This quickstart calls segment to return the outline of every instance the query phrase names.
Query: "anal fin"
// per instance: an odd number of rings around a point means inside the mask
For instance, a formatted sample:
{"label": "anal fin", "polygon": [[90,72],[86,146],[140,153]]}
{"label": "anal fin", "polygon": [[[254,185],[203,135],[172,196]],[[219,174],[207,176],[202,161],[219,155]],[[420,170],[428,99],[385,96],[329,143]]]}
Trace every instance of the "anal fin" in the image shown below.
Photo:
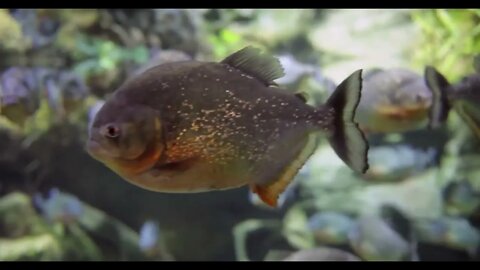
{"label": "anal fin", "polygon": [[299,153],[294,157],[293,161],[288,164],[272,179],[264,184],[254,183],[251,184],[251,190],[258,195],[263,202],[271,207],[277,207],[277,201],[280,194],[284,192],[287,187],[292,181],[308,159],[312,155],[316,148],[317,142],[317,135],[313,133],[310,133],[307,138],[306,141],[297,153]]}

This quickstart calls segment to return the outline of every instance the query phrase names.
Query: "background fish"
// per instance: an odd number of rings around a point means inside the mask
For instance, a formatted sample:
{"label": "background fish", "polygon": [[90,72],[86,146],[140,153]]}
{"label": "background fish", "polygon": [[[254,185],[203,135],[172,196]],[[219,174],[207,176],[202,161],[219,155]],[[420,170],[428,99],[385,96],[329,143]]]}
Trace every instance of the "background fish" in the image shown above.
{"label": "background fish", "polygon": [[35,85],[35,79],[32,72],[30,70],[22,68],[12,67],[5,71],[0,78],[0,114],[4,115],[9,120],[21,126],[24,126],[26,120],[38,110],[39,106],[39,98],[38,89]]}
{"label": "background fish", "polygon": [[401,180],[414,175],[434,165],[436,152],[432,147],[426,150],[419,149],[407,144],[398,144],[396,145],[370,147],[368,156],[370,167],[368,171],[365,175],[364,179],[374,182],[392,182]]}
{"label": "background fish", "polygon": [[415,221],[413,225],[416,234],[420,242],[443,245],[447,247],[467,251],[472,257],[480,245],[480,233],[470,224],[468,220],[456,217],[443,216],[445,217],[434,219],[424,219]]}
{"label": "background fish", "polygon": [[365,75],[362,92],[362,97],[360,101],[355,119],[363,130],[372,133],[380,133],[403,132],[417,129],[426,125],[428,117],[428,112],[431,102],[431,95],[421,75],[409,70],[397,68],[383,70],[379,69],[371,71]]}
{"label": "background fish", "polygon": [[449,215],[464,216],[468,216],[475,212],[475,210],[480,209],[480,192],[475,189],[471,182],[465,179],[460,180],[452,181],[444,188],[442,194],[444,198],[446,211]]}
{"label": "background fish", "polygon": [[378,260],[383,261],[397,261],[406,259],[410,251],[408,242],[398,233],[387,224],[382,218],[371,215],[363,215],[358,218],[355,228],[350,231],[349,238],[351,247],[363,260],[374,261]]}
{"label": "background fish", "polygon": [[477,72],[465,77],[459,82],[455,84],[450,84],[444,76],[432,66],[425,67],[425,80],[434,97],[429,116],[429,126],[435,129],[447,120],[450,109],[453,108],[471,129],[480,140],[480,56],[474,58],[474,67]]}
{"label": "background fish", "polygon": [[129,80],[119,88],[98,112],[89,133],[87,149],[90,154],[128,181],[149,190],[165,192],[198,192],[239,187],[248,184],[268,206],[276,206],[278,196],[287,186],[315,149],[319,135],[326,135],[331,145],[340,158],[356,172],[364,173],[368,168],[367,154],[368,143],[354,121],[355,110],[360,98],[361,84],[361,70],[355,72],[340,84],[324,105],[315,108],[306,104],[304,99],[277,87],[273,81],[285,75],[277,58],[261,53],[258,49],[246,47],[219,62],[183,61],[156,66]]}

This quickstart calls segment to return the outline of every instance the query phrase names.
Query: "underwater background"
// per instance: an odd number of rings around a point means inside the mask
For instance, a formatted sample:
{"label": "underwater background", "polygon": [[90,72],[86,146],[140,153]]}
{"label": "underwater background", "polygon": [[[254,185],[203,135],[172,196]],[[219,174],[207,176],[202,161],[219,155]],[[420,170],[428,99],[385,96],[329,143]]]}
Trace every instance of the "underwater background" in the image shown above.
{"label": "underwater background", "polygon": [[[474,57],[480,53],[480,9],[434,10],[403,10],[223,9],[90,10],[4,9],[0,11],[0,261],[43,260],[228,260],[304,260],[479,261],[480,255],[480,104],[475,102],[466,119],[453,109],[442,127],[428,128],[428,111],[433,99],[423,77],[425,66],[433,66],[453,84],[475,72]],[[346,167],[324,139],[281,198],[278,209],[268,207],[246,187],[192,194],[172,194],[147,191],[127,182],[84,152],[89,125],[106,98],[128,78],[158,64],[185,60],[218,61],[248,45],[259,47],[279,58],[287,74],[275,82],[293,92],[306,91],[309,104],[322,104],[340,81],[356,69],[364,69],[364,95],[358,109],[358,120],[365,131],[370,145],[369,154],[370,170],[364,175],[357,175]]]}

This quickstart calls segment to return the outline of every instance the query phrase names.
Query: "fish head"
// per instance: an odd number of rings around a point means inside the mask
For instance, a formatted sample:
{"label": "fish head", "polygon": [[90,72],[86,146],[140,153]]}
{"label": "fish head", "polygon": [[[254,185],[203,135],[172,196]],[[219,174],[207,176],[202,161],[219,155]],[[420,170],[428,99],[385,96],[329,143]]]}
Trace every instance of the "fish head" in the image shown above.
{"label": "fish head", "polygon": [[404,69],[388,69],[390,70],[377,71],[367,76],[364,82],[362,92],[362,98],[359,106],[357,120],[361,127],[367,131],[384,133],[395,132],[403,132],[420,128],[427,122],[428,114],[429,109],[432,103],[432,94],[421,76],[412,71]]}
{"label": "fish head", "polygon": [[162,137],[162,124],[158,112],[150,107],[142,105],[129,105],[128,102],[119,102],[113,99],[105,103],[95,116],[92,124],[89,129],[89,135],[86,147],[87,152],[94,158],[104,163],[115,171],[122,171],[128,173],[140,172],[150,168],[156,163],[163,150]]}

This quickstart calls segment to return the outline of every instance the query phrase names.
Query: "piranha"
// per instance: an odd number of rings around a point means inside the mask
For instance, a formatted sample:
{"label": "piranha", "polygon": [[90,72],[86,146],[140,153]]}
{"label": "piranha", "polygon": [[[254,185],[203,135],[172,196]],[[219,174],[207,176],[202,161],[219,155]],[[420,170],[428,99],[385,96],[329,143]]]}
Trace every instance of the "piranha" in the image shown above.
{"label": "piranha", "polygon": [[480,54],[474,58],[473,63],[476,73],[466,76],[459,82],[455,84],[451,84],[438,70],[431,66],[426,66],[424,73],[425,80],[432,93],[433,99],[431,108],[429,114],[429,128],[436,128],[440,126],[447,120],[450,110],[453,108],[465,122],[480,140]]}
{"label": "piranha", "polygon": [[409,70],[401,68],[392,68],[390,69],[375,69],[365,73],[362,90],[362,98],[358,106],[355,120],[357,121],[363,131],[367,133],[378,133],[405,132],[422,128],[428,123],[428,113],[431,103],[431,94],[421,75]]}
{"label": "piranha", "polygon": [[96,115],[90,129],[86,149],[92,157],[100,161],[127,181],[151,191],[177,193],[202,192],[235,188],[247,185],[269,206],[276,207],[278,197],[286,188],[314,151],[320,136],[326,136],[337,155],[355,172],[364,173],[368,168],[368,143],[353,119],[361,94],[362,70],[356,71],[340,84],[324,105],[317,107],[309,106],[302,95],[293,93],[278,87],[274,80],[284,75],[283,68],[277,58],[261,52],[258,48],[248,46],[232,54],[219,62],[183,61],[161,64],[129,79],[112,94]]}

